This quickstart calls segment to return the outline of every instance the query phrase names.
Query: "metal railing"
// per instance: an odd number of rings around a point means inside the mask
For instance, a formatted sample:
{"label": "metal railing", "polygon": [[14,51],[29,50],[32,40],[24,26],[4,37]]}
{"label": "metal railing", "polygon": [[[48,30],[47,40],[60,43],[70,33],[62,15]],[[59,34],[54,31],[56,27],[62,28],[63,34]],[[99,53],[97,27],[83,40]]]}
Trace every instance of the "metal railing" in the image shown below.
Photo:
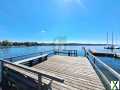
{"label": "metal railing", "polygon": [[21,56],[16,56],[5,58],[3,59],[6,60],[13,62],[17,60],[17,61],[20,60],[28,58],[35,56],[41,55],[47,53],[45,54],[51,55],[49,54],[53,54],[53,50],[47,50],[49,51],[38,52],[29,54],[19,55]]}
{"label": "metal railing", "polygon": [[63,50],[65,49],[61,50],[58,49],[54,50],[54,52],[55,56],[57,53],[58,55],[62,54],[70,56],[78,56],[78,50]]}
{"label": "metal railing", "polygon": [[[98,63],[108,71],[116,78],[120,81],[120,74],[118,73],[113,69],[107,65],[98,58],[91,53],[90,51],[85,48],[83,48],[85,52],[85,56],[89,59],[93,66],[98,72],[102,79],[104,84],[105,84],[106,88],[110,90],[111,89],[111,85],[109,80],[105,74],[103,72],[98,66],[97,63],[98,65]],[[108,75],[109,77],[109,74]]]}
{"label": "metal railing", "polygon": [[62,54],[70,56],[77,56],[78,54],[77,50],[64,50],[54,49],[56,50],[51,50],[40,52],[33,53],[29,54],[19,55],[21,56],[16,56],[5,58],[3,59],[6,60],[7,60],[12,62],[24,59],[36,56],[44,54],[48,54],[48,56],[58,54]]}

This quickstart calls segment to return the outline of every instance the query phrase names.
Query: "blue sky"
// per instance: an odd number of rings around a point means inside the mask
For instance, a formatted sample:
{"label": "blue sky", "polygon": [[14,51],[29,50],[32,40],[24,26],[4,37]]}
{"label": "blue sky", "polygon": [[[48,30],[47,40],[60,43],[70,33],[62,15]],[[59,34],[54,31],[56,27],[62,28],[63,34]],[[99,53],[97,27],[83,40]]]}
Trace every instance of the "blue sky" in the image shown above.
{"label": "blue sky", "polygon": [[106,43],[106,33],[109,32],[109,38],[111,41],[111,33],[114,32],[115,40],[115,42],[120,42],[120,0],[0,0],[0,40],[7,40],[5,39],[12,41],[27,41],[52,42],[55,38],[64,37],[65,37],[67,42],[71,42],[92,43]]}

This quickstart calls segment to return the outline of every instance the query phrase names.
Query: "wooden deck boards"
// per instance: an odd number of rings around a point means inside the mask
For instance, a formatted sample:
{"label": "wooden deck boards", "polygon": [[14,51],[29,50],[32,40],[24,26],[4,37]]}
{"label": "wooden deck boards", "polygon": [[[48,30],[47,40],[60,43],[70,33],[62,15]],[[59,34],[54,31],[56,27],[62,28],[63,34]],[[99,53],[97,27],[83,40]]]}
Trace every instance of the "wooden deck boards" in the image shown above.
{"label": "wooden deck boards", "polygon": [[63,85],[57,83],[56,85],[56,83],[52,83],[52,86],[53,90],[105,90],[105,89],[99,78],[93,68],[89,62],[87,58],[83,57],[77,57],[61,56],[56,55],[54,56],[53,56],[49,58],[48,59],[48,60],[34,66],[31,68],[36,68],[38,70],[42,70],[46,71],[50,73],[52,73],[64,79],[65,81]]}

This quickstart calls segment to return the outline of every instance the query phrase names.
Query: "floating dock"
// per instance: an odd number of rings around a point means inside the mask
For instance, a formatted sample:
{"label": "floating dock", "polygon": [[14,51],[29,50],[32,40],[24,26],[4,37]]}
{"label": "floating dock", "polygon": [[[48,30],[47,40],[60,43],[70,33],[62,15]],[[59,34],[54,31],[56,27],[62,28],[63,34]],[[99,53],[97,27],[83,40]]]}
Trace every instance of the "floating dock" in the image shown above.
{"label": "floating dock", "polygon": [[120,58],[120,53],[111,52],[103,51],[94,51],[90,50],[91,53],[96,56],[106,56],[111,57]]}

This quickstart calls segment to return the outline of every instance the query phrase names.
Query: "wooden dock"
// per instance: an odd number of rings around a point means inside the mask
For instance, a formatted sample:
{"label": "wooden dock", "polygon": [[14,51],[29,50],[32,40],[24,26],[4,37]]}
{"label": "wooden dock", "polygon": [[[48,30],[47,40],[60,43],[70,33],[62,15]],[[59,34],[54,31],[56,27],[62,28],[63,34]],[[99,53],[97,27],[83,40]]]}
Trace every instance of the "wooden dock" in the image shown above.
{"label": "wooden dock", "polygon": [[75,57],[63,56],[55,55],[53,56],[48,58],[48,60],[38,64],[30,68],[34,68],[39,71],[39,70],[43,70],[49,73],[55,74],[55,75],[64,79],[64,83],[62,84],[58,83],[55,81],[52,82],[51,85],[52,90],[105,90],[104,86],[103,85],[98,76],[94,70],[92,66],[86,57]]}
{"label": "wooden dock", "polygon": [[92,51],[91,49],[91,53],[96,56],[106,56],[111,57],[120,58],[120,53],[111,52],[109,51],[110,52],[104,51]]}

